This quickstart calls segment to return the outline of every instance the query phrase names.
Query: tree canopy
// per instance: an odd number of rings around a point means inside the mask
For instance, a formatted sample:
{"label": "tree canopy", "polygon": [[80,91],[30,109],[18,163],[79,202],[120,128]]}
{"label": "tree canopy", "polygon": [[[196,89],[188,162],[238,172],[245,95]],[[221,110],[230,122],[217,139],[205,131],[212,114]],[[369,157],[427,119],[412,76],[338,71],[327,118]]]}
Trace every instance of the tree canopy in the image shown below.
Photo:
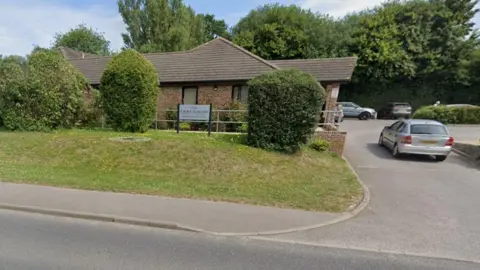
{"label": "tree canopy", "polygon": [[123,33],[122,35],[126,48],[130,48],[135,49],[140,52],[165,52],[187,50],[204,43],[205,39],[205,24],[203,16],[196,14],[191,7],[184,4],[183,0],[119,0],[118,5],[120,13],[126,25],[127,33]]}
{"label": "tree canopy", "polygon": [[103,33],[94,30],[90,27],[88,27],[84,24],[80,24],[66,33],[59,33],[55,34],[54,39],[52,43],[53,48],[63,47],[67,47],[76,50],[88,53],[100,55],[111,55],[110,45],[110,41],[106,40]]}
{"label": "tree canopy", "polygon": [[331,17],[317,14],[294,5],[288,6],[284,6],[277,4],[268,4],[251,11],[246,17],[242,18],[232,30],[233,41],[239,45],[264,58],[273,60],[280,59],[312,58],[321,57],[330,57],[342,55],[347,55],[346,46],[349,38],[347,29],[344,28],[346,24],[338,23]]}

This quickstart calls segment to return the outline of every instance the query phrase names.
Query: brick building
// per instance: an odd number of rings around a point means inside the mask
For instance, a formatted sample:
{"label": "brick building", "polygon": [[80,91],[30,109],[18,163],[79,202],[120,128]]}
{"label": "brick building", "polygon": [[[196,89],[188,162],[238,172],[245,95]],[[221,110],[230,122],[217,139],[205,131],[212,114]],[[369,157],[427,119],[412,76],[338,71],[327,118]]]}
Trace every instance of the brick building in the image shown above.
{"label": "brick building", "polygon": [[[152,62],[158,73],[161,88],[158,106],[158,111],[174,108],[178,103],[191,104],[214,104],[216,108],[222,108],[235,100],[246,104],[248,93],[247,81],[263,73],[286,68],[297,68],[313,75],[325,88],[327,92],[327,99],[324,107],[327,111],[335,106],[338,93],[341,84],[349,81],[356,63],[356,58],[352,57],[342,58],[268,61],[257,56],[223,38],[218,38],[188,51],[164,53],[156,53],[144,54],[145,58]],[[96,56],[79,52],[66,48],[60,48],[62,53],[89,81],[91,85],[98,86],[104,69],[111,57]]]}
{"label": "brick building", "polygon": [[[144,54],[145,58],[153,64],[158,73],[160,86],[157,113],[157,119],[165,119],[165,110],[176,108],[177,104],[214,104],[215,108],[220,109],[225,107],[235,101],[246,104],[248,95],[248,88],[246,84],[249,80],[266,72],[288,68],[296,68],[311,74],[326,88],[327,96],[323,109],[330,110],[336,105],[337,98],[341,84],[350,81],[357,59],[353,57],[339,58],[284,60],[268,61],[257,56],[223,38],[218,38],[188,51]],[[99,56],[80,52],[67,48],[60,48],[61,53],[84,75],[92,86],[98,88],[102,74],[111,57]],[[332,150],[342,155],[345,138],[345,133],[324,132],[317,135],[332,142]]]}

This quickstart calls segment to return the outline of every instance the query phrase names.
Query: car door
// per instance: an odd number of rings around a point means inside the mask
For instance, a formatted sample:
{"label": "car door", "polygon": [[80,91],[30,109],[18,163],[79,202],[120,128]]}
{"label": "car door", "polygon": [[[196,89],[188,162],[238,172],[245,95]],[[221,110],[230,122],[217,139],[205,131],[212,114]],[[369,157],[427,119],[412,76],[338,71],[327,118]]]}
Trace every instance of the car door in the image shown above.
{"label": "car door", "polygon": [[404,125],[403,121],[397,121],[389,127],[384,129],[383,136],[385,145],[386,145],[391,148],[392,148],[395,142],[397,135],[397,130],[403,123]]}
{"label": "car door", "polygon": [[353,111],[354,109],[353,104],[352,104],[348,102],[344,102],[346,103],[341,103],[342,107],[342,112],[343,110],[344,117],[353,117],[354,115]]}

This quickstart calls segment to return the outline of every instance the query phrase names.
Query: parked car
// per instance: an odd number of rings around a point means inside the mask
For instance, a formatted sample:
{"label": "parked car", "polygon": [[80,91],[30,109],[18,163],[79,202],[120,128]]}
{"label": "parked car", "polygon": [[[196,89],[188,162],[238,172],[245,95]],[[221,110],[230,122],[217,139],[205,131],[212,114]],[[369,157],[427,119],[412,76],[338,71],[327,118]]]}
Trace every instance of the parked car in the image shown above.
{"label": "parked car", "polygon": [[437,161],[445,161],[452,149],[454,138],[450,136],[449,132],[446,126],[439,122],[431,120],[419,120],[421,119],[410,120],[404,119],[406,120],[400,120],[389,126],[386,126],[382,131],[379,137],[378,143],[380,146],[384,146],[390,149],[394,157],[398,157],[404,154],[411,154],[435,156]]}
{"label": "parked car", "polygon": [[343,117],[348,118],[346,117],[351,117],[360,119],[361,120],[376,119],[377,115],[376,111],[374,109],[370,108],[362,107],[355,103],[351,102],[336,102],[341,106],[343,113]]}
{"label": "parked car", "polygon": [[410,104],[406,102],[390,102],[380,109],[379,109],[377,118],[382,119],[393,119],[404,118],[408,119],[411,117],[412,113],[412,108]]}

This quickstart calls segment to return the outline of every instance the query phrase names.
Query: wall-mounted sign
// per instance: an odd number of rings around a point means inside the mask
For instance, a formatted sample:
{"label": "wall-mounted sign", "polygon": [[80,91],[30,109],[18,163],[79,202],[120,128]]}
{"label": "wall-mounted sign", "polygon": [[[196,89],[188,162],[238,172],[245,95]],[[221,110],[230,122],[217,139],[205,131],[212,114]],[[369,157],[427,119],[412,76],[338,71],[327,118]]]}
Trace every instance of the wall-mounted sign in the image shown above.
{"label": "wall-mounted sign", "polygon": [[339,92],[340,87],[338,86],[336,86],[332,88],[331,97],[332,98],[336,98],[334,99],[338,98]]}
{"label": "wall-mounted sign", "polygon": [[211,105],[198,105],[180,104],[179,107],[179,120],[182,121],[203,121],[208,122],[210,118],[211,109]]}

